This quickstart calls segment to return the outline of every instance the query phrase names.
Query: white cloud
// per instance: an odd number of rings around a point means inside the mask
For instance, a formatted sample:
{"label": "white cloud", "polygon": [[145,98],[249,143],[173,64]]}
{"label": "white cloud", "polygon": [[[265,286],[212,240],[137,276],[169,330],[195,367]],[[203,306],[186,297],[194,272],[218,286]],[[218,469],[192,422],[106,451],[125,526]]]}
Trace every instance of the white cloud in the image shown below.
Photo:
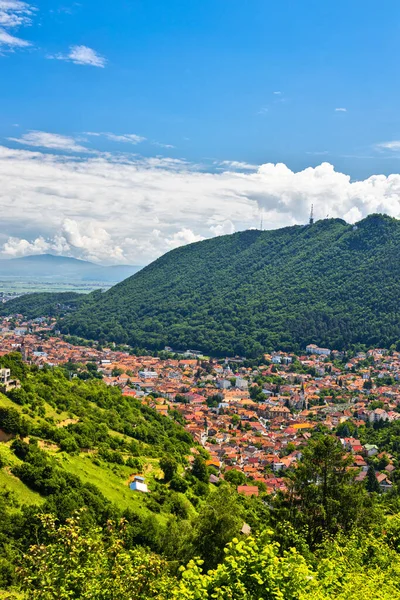
{"label": "white cloud", "polygon": [[175,147],[175,146],[171,144],[167,144],[155,141],[156,142],[152,142],[153,145],[156,146],[167,149],[174,149]]}
{"label": "white cloud", "polygon": [[282,95],[282,92],[280,91],[274,91],[273,94],[276,95]]}
{"label": "white cloud", "polygon": [[171,249],[184,245],[204,240],[205,238],[202,236],[194,233],[190,228],[184,228],[173,234],[171,236],[166,238],[165,242],[168,248]]}
{"label": "white cloud", "polygon": [[[104,137],[112,141],[123,143],[128,143],[136,145],[143,142],[147,140],[147,138],[141,135],[129,133],[117,134],[110,132],[85,132],[85,135],[89,136],[100,137]],[[156,141],[151,141],[151,145],[167,149],[174,149],[175,145],[163,143]]]}
{"label": "white cloud", "polygon": [[48,58],[53,59],[68,61],[78,65],[85,65],[97,67],[104,68],[107,62],[106,58],[101,55],[91,48],[84,45],[75,45],[70,47],[68,54],[49,55]]}
{"label": "white cloud", "polygon": [[7,138],[11,141],[19,143],[23,145],[45,148],[64,151],[77,152],[88,152],[88,149],[76,143],[75,139],[73,137],[39,131],[31,131],[18,138]]}
{"label": "white cloud", "polygon": [[379,149],[385,149],[395,151],[400,150],[400,141],[398,140],[392,140],[394,141],[390,141],[377,144],[376,147]]}
{"label": "white cloud", "polygon": [[235,225],[228,219],[225,220],[215,225],[210,226],[210,230],[213,235],[218,236],[224,235],[231,234],[235,232]]}
{"label": "white cloud", "polygon": [[11,149],[0,146],[0,214],[0,249],[3,244],[3,255],[12,256],[49,251],[99,262],[144,264],[179,245],[258,226],[262,209],[264,228],[269,229],[307,222],[312,202],[317,220],[326,216],[346,218],[351,223],[373,212],[382,212],[400,218],[400,174],[376,175],[362,181],[352,181],[348,175],[338,172],[328,162],[295,173],[283,164],[263,164],[255,171],[233,171],[205,172],[180,159],[131,157],[106,155],[66,156],[45,153],[38,150]]}
{"label": "white cloud", "polygon": [[30,25],[32,21],[32,16],[36,9],[28,4],[19,0],[0,0],[0,25],[4,27],[18,27],[24,25]]}
{"label": "white cloud", "polygon": [[27,47],[31,45],[31,43],[23,39],[17,37],[10,34],[4,29],[0,27],[0,52],[3,50],[12,50],[16,48],[20,48]]}
{"label": "white cloud", "polygon": [[116,134],[109,132],[85,132],[85,135],[97,137],[105,137],[110,140],[123,143],[128,143],[136,145],[146,140],[146,138],[142,136],[135,134]]}
{"label": "white cloud", "polygon": [[339,108],[335,108],[335,112],[347,112],[347,108],[341,107],[337,107]]}
{"label": "white cloud", "polygon": [[233,170],[256,170],[258,169],[258,165],[256,165],[244,162],[238,161],[234,161],[224,160],[219,163],[222,167]]}
{"label": "white cloud", "polygon": [[48,252],[51,248],[49,243],[41,236],[30,242],[28,240],[11,237],[8,240],[3,246],[3,254],[12,258],[17,257],[28,255],[36,254],[40,254]]}
{"label": "white cloud", "polygon": [[8,30],[22,26],[26,26],[31,24],[33,15],[36,9],[32,6],[20,0],[0,0],[0,55],[6,52],[12,52],[17,49],[32,46],[31,42],[11,34]]}
{"label": "white cloud", "polygon": [[84,224],[71,219],[65,219],[59,231],[52,237],[46,239],[42,236],[38,237],[31,242],[25,239],[19,239],[12,236],[3,246],[3,254],[11,258],[35,254],[41,254],[49,252],[64,255],[72,255],[76,254],[81,258],[91,261],[111,261],[116,263],[125,262],[125,258],[122,249],[112,241],[110,236],[107,231],[100,227],[95,223],[91,222]]}

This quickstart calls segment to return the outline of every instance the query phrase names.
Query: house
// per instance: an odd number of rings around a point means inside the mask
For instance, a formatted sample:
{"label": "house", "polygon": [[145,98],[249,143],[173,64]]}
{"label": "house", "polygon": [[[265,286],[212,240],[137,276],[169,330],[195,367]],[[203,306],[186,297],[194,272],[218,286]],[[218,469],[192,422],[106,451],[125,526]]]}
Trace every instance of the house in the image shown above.
{"label": "house", "polygon": [[326,348],[320,348],[314,344],[310,344],[306,346],[306,352],[309,354],[328,356],[331,354],[331,350]]}
{"label": "house", "polygon": [[240,494],[242,494],[246,496],[258,496],[259,494],[259,489],[257,486],[243,485],[242,486],[238,486],[237,491]]}
{"label": "house", "polygon": [[370,412],[369,418],[369,422],[373,423],[381,421],[385,421],[389,420],[389,416],[385,410],[383,409],[378,408]]}
{"label": "house", "polygon": [[247,380],[240,377],[238,377],[236,378],[235,387],[241,390],[247,390],[248,388],[248,382]]}
{"label": "house", "polygon": [[0,371],[0,392],[7,392],[13,389],[17,389],[21,387],[21,385],[19,381],[15,379],[11,379],[11,373],[10,369],[2,368]]}
{"label": "house", "polygon": [[134,476],[134,478],[129,487],[133,491],[138,491],[144,493],[148,493],[149,491],[146,483],[144,477],[140,476]]}
{"label": "house", "polygon": [[387,475],[383,473],[379,473],[376,478],[382,491],[385,492],[390,491],[392,488],[392,482],[389,480]]}
{"label": "house", "polygon": [[374,456],[379,453],[377,452],[379,451],[377,446],[375,445],[370,444],[365,444],[364,446],[365,452],[366,452],[368,457]]}
{"label": "house", "polygon": [[217,387],[220,389],[228,389],[231,387],[231,383],[229,380],[225,379],[218,379],[217,382]]}
{"label": "house", "polygon": [[141,372],[140,370],[138,374],[141,378],[146,379],[153,379],[158,378],[158,373],[154,371],[142,370]]}

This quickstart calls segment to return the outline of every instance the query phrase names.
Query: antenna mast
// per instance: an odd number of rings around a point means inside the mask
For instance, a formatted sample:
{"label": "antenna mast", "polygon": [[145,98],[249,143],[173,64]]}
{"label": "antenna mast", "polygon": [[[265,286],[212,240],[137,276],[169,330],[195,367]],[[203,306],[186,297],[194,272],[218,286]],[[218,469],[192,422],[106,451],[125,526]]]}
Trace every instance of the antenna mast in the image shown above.
{"label": "antenna mast", "polygon": [[310,225],[313,225],[314,223],[314,216],[313,209],[313,205],[312,203],[311,208],[309,222]]}
{"label": "antenna mast", "polygon": [[261,210],[260,221],[260,230],[263,231],[263,209]]}

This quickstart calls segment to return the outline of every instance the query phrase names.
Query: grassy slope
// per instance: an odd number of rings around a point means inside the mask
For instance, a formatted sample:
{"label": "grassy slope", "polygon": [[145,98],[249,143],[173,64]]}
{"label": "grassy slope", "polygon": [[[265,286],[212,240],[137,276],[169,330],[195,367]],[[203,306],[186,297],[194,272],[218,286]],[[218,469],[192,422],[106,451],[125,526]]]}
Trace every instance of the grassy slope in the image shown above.
{"label": "grassy slope", "polygon": [[6,464],[0,471],[0,489],[4,489],[12,492],[14,497],[21,506],[23,504],[28,505],[42,504],[43,498],[37,493],[29,489],[27,486],[11,473],[10,468],[14,465],[20,463],[19,459],[14,454],[10,448],[10,443],[0,443],[0,455],[2,459]]}
{"label": "grassy slope", "polygon": [[[96,485],[102,492],[104,496],[122,509],[130,508],[142,516],[150,515],[150,511],[146,507],[140,494],[134,493],[129,489],[128,480],[133,470],[126,466],[111,466],[101,460],[101,466],[93,464],[90,455],[83,453],[77,456],[72,456],[63,452],[59,452],[49,449],[48,453],[52,455],[62,468],[78,476],[82,481]],[[0,456],[4,458],[7,466],[0,470],[0,487],[4,487],[13,492],[17,501],[21,504],[39,504],[43,502],[43,498],[37,493],[32,491],[16,477],[10,473],[10,466],[19,462],[9,447],[12,442],[2,443],[0,445]],[[156,477],[160,477],[162,473],[158,465],[158,459],[142,457],[145,464],[144,471],[149,487]],[[24,413],[22,408],[0,393],[0,407],[13,407],[23,414],[25,418],[33,422],[43,420],[39,417],[32,417]],[[52,417],[58,423],[69,417],[68,413],[58,413],[52,406],[45,404],[46,417]],[[123,437],[127,437],[111,430],[110,433]],[[162,519],[162,515],[157,515]]]}
{"label": "grassy slope", "polygon": [[[132,508],[139,516],[146,516],[151,513],[144,504],[142,495],[131,491],[128,484],[128,479],[133,470],[125,466],[111,466],[101,461],[101,466],[94,464],[91,459],[90,455],[84,454],[77,456],[73,456],[63,453],[55,453],[55,457],[60,466],[67,471],[76,475],[84,482],[90,483],[96,485],[106,498],[117,505],[122,509]],[[147,482],[151,485],[148,477]]]}

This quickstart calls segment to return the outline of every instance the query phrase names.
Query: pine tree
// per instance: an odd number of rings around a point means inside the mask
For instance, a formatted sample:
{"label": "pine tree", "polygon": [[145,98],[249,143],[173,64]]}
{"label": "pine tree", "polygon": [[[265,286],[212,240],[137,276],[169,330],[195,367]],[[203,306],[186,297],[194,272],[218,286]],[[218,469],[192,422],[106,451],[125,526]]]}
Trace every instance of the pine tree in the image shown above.
{"label": "pine tree", "polygon": [[373,465],[370,465],[368,469],[366,480],[366,488],[369,493],[375,492],[379,493],[380,491],[380,487],[376,477],[375,469],[374,469]]}

